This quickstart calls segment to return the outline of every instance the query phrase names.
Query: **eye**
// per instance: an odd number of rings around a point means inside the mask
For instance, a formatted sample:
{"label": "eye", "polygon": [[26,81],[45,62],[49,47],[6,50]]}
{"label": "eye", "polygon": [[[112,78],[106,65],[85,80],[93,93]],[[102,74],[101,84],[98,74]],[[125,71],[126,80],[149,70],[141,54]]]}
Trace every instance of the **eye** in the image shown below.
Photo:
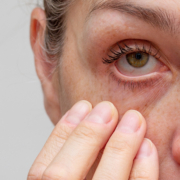
{"label": "eye", "polygon": [[170,69],[164,64],[165,60],[161,55],[159,49],[155,48],[151,43],[147,41],[137,40],[126,40],[115,45],[108,50],[107,58],[102,58],[102,63],[108,65],[108,66],[110,70],[110,77],[118,83],[118,86],[126,88],[127,87],[131,90],[139,90],[139,89],[152,87],[158,82],[162,80],[162,78],[166,77],[165,74],[169,76]]}
{"label": "eye", "polygon": [[156,59],[156,58],[149,54],[141,51],[137,51],[139,52],[134,52],[124,55],[117,60],[116,65],[117,69],[124,75],[129,76],[140,76],[155,72],[156,71],[162,66],[162,63]]}
{"label": "eye", "polygon": [[163,69],[168,70],[160,60],[161,56],[158,50],[151,45],[151,43],[145,41],[145,42],[140,41],[136,42],[136,41],[127,40],[127,41],[120,43],[122,44],[117,44],[115,47],[110,49],[110,53],[112,53],[107,56],[110,58],[103,59],[103,64],[108,64],[115,63],[115,66],[120,73],[121,74],[125,76],[134,77],[142,76],[156,72],[162,72]]}

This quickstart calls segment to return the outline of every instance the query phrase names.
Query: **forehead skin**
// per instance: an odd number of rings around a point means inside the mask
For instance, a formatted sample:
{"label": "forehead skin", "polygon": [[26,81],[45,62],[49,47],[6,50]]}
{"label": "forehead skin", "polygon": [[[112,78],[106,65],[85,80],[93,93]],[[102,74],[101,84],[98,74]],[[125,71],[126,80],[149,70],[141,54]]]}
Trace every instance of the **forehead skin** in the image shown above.
{"label": "forehead skin", "polygon": [[112,1],[104,1],[96,2],[92,5],[92,9],[89,14],[88,17],[94,12],[98,10],[106,10],[111,9],[117,11],[118,11],[127,15],[131,15],[133,18],[137,18],[151,25],[156,28],[158,28],[163,31],[171,33],[172,35],[177,34],[179,33],[179,29],[180,21],[177,19],[176,14],[172,9],[166,9],[162,6],[158,6],[154,5],[154,7],[150,7],[130,1],[126,1],[118,0],[120,1],[114,0]]}
{"label": "forehead skin", "polygon": [[[179,50],[180,44],[179,26],[180,18],[180,0],[159,0],[113,1],[107,1],[109,5],[104,8],[96,8],[99,4],[106,1],[87,1],[80,0],[75,2],[69,10],[67,17],[67,27],[64,51],[59,68],[60,98],[61,110],[64,114],[73,104],[82,99],[90,101],[93,106],[104,100],[111,101],[116,107],[118,111],[120,120],[122,115],[129,109],[135,109],[141,112],[144,116],[147,122],[147,132],[146,137],[152,140],[156,146],[159,154],[160,166],[160,180],[176,180],[180,179],[180,162],[176,154],[180,153],[176,140],[180,138],[180,95],[180,54]],[[118,84],[115,79],[111,78],[110,73],[116,69],[111,65],[103,65],[102,60],[109,52],[110,47],[116,47],[116,44],[129,39],[133,39],[150,42],[154,47],[160,51],[161,55],[161,60],[164,65],[169,68],[168,72],[162,75],[159,81],[155,81],[152,85],[140,85],[140,88],[128,88],[128,86]],[[150,19],[145,22],[145,16],[138,16],[138,10],[150,9],[153,16],[152,12],[161,12],[161,16],[159,16],[159,22],[153,24]],[[118,2],[131,3],[131,9],[116,9],[115,6],[111,6],[109,2]],[[158,25],[160,21],[165,23],[164,27]],[[136,14],[132,14],[132,9],[134,13],[136,9]],[[162,13],[162,9],[167,11]]]}

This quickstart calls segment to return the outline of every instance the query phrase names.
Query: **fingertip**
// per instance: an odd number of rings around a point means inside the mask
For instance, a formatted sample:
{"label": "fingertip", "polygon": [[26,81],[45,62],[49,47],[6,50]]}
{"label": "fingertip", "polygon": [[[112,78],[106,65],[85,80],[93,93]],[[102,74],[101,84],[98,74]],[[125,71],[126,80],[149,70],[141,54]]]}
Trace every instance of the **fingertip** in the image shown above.
{"label": "fingertip", "polygon": [[131,111],[138,114],[138,115],[140,119],[144,119],[143,115],[138,111],[136,110],[131,109],[133,110],[128,110]]}
{"label": "fingertip", "polygon": [[89,107],[89,113],[92,109],[92,105],[89,101],[85,100],[82,100],[78,102],[86,103]]}
{"label": "fingertip", "polygon": [[152,142],[148,139],[145,138],[143,141],[139,150],[136,157],[138,159],[143,157],[147,157],[151,155],[153,151],[153,147]]}
{"label": "fingertip", "polygon": [[129,110],[126,112],[130,112],[128,111],[136,113],[139,117],[140,121],[146,125],[146,121],[144,117],[139,111],[135,110]]}
{"label": "fingertip", "polygon": [[117,119],[118,115],[118,113],[117,109],[113,103],[109,101],[104,101],[104,102],[109,104],[111,108],[112,115],[112,119],[113,118]]}
{"label": "fingertip", "polygon": [[92,109],[92,104],[89,102],[85,100],[81,100],[77,102],[76,102],[69,111],[79,111],[79,109],[84,109],[85,111],[89,111],[89,113]]}
{"label": "fingertip", "polygon": [[150,139],[144,138],[144,139],[138,152],[136,156],[136,159],[138,159],[146,157],[153,156],[157,159],[158,159],[158,153],[156,147]]}
{"label": "fingertip", "polygon": [[82,100],[80,101],[79,101],[75,104],[73,106],[69,111],[65,119],[66,119],[66,121],[75,125],[77,125],[89,114],[92,109],[92,105],[87,101],[86,100]]}

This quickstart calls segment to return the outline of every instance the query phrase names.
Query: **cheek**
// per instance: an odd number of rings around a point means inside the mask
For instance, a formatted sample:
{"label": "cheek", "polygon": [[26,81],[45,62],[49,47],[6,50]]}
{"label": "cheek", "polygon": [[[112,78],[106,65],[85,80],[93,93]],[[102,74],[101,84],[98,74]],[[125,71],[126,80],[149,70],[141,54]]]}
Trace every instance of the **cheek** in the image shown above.
{"label": "cheek", "polygon": [[68,110],[78,101],[82,100],[86,100],[92,103],[93,107],[94,106],[98,103],[104,100],[104,98],[103,93],[104,95],[103,86],[103,79],[99,78],[97,73],[95,73],[92,67],[91,67],[85,62],[74,52],[74,53],[70,54],[73,56],[68,56],[68,58],[64,58],[61,64],[59,72],[60,86],[60,92],[61,110],[63,114]]}
{"label": "cheek", "polygon": [[71,54],[66,55],[61,63],[59,76],[60,78],[60,97],[62,112],[63,114],[70,109],[73,104],[80,100],[87,100],[92,103],[93,106],[102,101],[111,101],[116,107],[119,113],[119,120],[125,112],[130,109],[135,109],[141,112],[145,118],[147,123],[147,130],[146,137],[152,140],[157,148],[159,155],[161,179],[170,179],[171,174],[176,174],[176,177],[180,177],[179,165],[180,161],[180,145],[179,147],[180,131],[180,91],[179,82],[175,81],[172,81],[172,77],[165,77],[158,81],[153,86],[133,89],[123,84],[118,84],[116,80],[110,75],[110,70],[98,62],[95,67],[93,62],[91,65],[90,61],[85,59],[80,55],[78,50],[71,47]]}
{"label": "cheek", "polygon": [[180,163],[180,110],[179,112],[180,106],[179,89],[179,85],[174,85],[174,87],[165,94],[161,100],[154,105],[154,107],[146,117],[145,116],[147,123],[147,130],[146,137],[152,140],[156,147],[158,151],[159,157],[160,170],[161,178],[159,179],[179,179],[180,175],[179,167]]}

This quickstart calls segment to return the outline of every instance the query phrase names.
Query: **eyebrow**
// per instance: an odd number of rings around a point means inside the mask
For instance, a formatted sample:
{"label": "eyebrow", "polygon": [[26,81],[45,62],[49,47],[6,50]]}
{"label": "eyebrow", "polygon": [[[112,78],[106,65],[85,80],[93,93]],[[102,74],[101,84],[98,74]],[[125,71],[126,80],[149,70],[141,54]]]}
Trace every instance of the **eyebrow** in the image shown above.
{"label": "eyebrow", "polygon": [[172,34],[179,33],[178,31],[179,27],[179,23],[175,23],[176,21],[176,19],[172,12],[168,11],[167,10],[160,7],[155,7],[154,9],[140,6],[126,1],[128,1],[129,0],[123,1],[112,0],[108,1],[96,3],[92,9],[89,14],[90,15],[95,11],[97,10],[108,9],[116,10],[123,13],[128,14],[132,16],[142,20],[149,24],[166,32],[170,32]]}

